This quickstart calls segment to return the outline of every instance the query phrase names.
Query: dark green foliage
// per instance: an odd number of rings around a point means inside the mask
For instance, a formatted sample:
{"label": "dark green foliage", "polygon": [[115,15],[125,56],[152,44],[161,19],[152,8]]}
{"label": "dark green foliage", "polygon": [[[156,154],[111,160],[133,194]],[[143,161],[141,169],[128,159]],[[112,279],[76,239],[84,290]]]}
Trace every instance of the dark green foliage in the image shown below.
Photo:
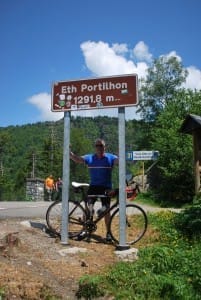
{"label": "dark green foliage", "polygon": [[87,300],[96,299],[99,297],[104,296],[104,291],[100,285],[99,287],[99,279],[98,275],[97,277],[95,276],[91,277],[87,275],[86,275],[80,280],[78,292],[77,290],[76,295],[78,299],[83,299],[83,298]]}
{"label": "dark green foliage", "polygon": [[[134,262],[120,262],[115,264],[103,275],[95,276],[96,286],[107,295],[115,299],[125,299],[140,300],[145,299],[149,300],[176,299],[180,300],[187,299],[192,299],[199,300],[201,288],[201,270],[200,266],[201,262],[201,242],[198,240],[192,243],[187,240],[178,232],[174,221],[178,214],[167,211],[149,215],[149,225],[153,230],[158,231],[158,237],[152,246],[147,245],[139,250],[139,259]],[[91,283],[93,287],[93,276],[87,276],[87,282],[89,288]],[[92,294],[90,299],[96,299],[96,295]],[[82,289],[79,289],[80,297],[82,296]],[[80,279],[80,286],[82,286],[83,279]]]}
{"label": "dark green foliage", "polygon": [[200,115],[200,107],[201,93],[182,89],[182,83],[184,83],[188,72],[183,67],[180,61],[175,57],[162,56],[158,59],[154,60],[153,64],[148,70],[147,78],[141,82],[141,87],[139,93],[140,98],[138,110],[144,118],[145,124],[145,130],[142,139],[147,150],[157,150],[161,153],[156,167],[148,174],[151,188],[154,192],[156,198],[165,203],[173,202],[177,205],[192,201],[194,192],[193,181],[193,163],[192,140],[190,136],[182,134],[178,131],[187,114],[192,113]]}
{"label": "dark green foliage", "polygon": [[159,159],[153,174],[149,174],[151,177],[151,185],[157,198],[163,201],[175,203],[177,205],[192,202],[194,194],[194,181],[193,158],[193,143],[191,135],[183,134],[179,131],[186,116],[189,112],[196,114],[200,113],[200,106],[201,94],[200,92],[194,93],[190,91],[186,91],[182,90],[174,94],[172,101],[167,105],[157,118],[155,122],[154,130],[152,130],[150,139],[153,148],[158,150],[160,153]]}
{"label": "dark green foliage", "polygon": [[195,204],[185,209],[175,218],[175,224],[178,229],[191,240],[196,238],[201,240],[201,204],[200,197],[198,201],[198,199],[196,199]]}

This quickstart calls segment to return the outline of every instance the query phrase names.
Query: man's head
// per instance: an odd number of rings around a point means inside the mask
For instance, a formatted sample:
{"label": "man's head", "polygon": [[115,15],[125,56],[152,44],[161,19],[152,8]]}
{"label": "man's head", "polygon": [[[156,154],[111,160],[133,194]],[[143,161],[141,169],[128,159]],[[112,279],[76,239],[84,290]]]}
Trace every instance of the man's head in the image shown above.
{"label": "man's head", "polygon": [[96,139],[95,143],[96,153],[98,156],[102,156],[104,154],[105,148],[105,141],[103,139],[97,138],[99,139]]}

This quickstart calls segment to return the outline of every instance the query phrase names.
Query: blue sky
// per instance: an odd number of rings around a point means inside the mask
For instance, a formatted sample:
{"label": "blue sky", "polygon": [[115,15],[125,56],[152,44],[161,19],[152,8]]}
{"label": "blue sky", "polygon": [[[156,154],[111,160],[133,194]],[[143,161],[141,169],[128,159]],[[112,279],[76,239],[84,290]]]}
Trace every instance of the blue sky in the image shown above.
{"label": "blue sky", "polygon": [[[186,88],[201,89],[201,21],[200,17],[201,9],[201,0],[144,0],[139,1],[133,0],[40,0],[0,0],[0,41],[1,47],[0,54],[0,127],[61,119],[64,113],[50,112],[52,82],[59,81],[77,80],[87,78],[137,73],[139,78],[146,77],[146,71],[152,60],[162,55],[176,55],[189,72],[186,84]],[[78,112],[89,117],[101,114],[117,116],[117,108]],[[135,118],[135,108],[129,108],[126,112],[126,119]]]}

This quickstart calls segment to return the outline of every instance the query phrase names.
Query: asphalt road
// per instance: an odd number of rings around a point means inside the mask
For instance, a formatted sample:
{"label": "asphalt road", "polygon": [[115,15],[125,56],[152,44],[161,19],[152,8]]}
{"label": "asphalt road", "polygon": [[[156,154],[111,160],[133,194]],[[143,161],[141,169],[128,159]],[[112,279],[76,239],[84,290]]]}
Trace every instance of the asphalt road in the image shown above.
{"label": "asphalt road", "polygon": [[[7,218],[45,218],[47,209],[48,207],[52,202],[34,202],[10,201],[8,202],[0,202],[0,219]],[[154,212],[162,210],[172,210],[178,212],[181,210],[179,209],[165,208],[161,208],[153,207],[146,205],[141,205],[140,203],[139,207],[140,206],[147,212]]]}
{"label": "asphalt road", "polygon": [[0,219],[5,218],[16,218],[20,217],[29,218],[33,218],[37,217],[41,218],[45,218],[46,213],[48,206],[52,203],[50,202],[32,202],[11,201],[7,202],[0,202]]}

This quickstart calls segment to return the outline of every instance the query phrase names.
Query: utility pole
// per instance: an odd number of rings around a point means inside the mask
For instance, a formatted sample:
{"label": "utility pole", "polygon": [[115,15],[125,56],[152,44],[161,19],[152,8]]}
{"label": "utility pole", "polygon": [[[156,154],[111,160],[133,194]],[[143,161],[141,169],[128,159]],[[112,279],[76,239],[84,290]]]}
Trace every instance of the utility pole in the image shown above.
{"label": "utility pole", "polygon": [[30,177],[35,178],[35,167],[36,157],[34,151],[32,154],[32,176]]}
{"label": "utility pole", "polygon": [[2,178],[4,176],[4,172],[3,163],[1,159],[0,164],[0,171]]}
{"label": "utility pole", "polygon": [[0,172],[2,177],[4,174],[3,161],[2,162],[3,149],[4,148],[0,147]]}
{"label": "utility pole", "polygon": [[54,153],[55,137],[55,131],[54,124],[55,123],[51,122],[51,129],[50,136],[51,144],[50,148],[51,146],[50,153],[50,164],[51,174],[53,171],[54,157]]}

